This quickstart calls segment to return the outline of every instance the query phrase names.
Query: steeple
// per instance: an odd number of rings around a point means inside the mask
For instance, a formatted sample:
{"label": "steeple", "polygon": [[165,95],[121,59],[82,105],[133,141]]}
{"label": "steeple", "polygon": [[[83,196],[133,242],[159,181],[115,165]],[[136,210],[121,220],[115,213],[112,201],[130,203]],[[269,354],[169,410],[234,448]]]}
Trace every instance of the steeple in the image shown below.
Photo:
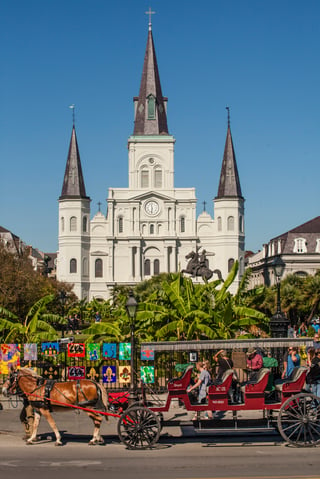
{"label": "steeple", "polygon": [[144,135],[169,135],[168,131],[166,111],[166,106],[167,98],[162,96],[162,93],[158,68],[152,33],[151,21],[149,21],[149,29],[140,88],[139,97],[134,97],[135,107],[135,118],[134,131],[133,135],[137,136]]}
{"label": "steeple", "polygon": [[59,199],[89,198],[86,195],[85,187],[82,170],[75,128],[75,125],[73,124],[72,132],[69,149],[67,162],[65,172],[61,195]]}
{"label": "steeple", "polygon": [[236,160],[233,144],[230,125],[230,116],[229,109],[227,106],[228,114],[228,123],[227,134],[222,165],[219,185],[217,199],[221,199],[226,197],[239,198],[243,198],[242,195],[239,177]]}

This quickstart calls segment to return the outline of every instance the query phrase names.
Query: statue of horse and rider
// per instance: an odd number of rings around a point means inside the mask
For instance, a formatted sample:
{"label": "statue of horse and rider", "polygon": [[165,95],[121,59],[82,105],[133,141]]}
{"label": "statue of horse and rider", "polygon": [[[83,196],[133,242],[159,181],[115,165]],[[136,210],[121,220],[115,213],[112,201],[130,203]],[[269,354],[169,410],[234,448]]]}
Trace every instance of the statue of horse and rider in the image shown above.
{"label": "statue of horse and rider", "polygon": [[182,269],[182,273],[186,273],[191,275],[192,277],[201,276],[204,281],[208,281],[212,277],[214,273],[217,274],[219,279],[222,280],[221,271],[217,269],[213,270],[213,271],[209,269],[208,265],[208,261],[206,257],[206,251],[207,250],[203,249],[200,256],[198,252],[200,248],[196,248],[196,252],[192,251],[185,257],[188,261],[186,269]]}

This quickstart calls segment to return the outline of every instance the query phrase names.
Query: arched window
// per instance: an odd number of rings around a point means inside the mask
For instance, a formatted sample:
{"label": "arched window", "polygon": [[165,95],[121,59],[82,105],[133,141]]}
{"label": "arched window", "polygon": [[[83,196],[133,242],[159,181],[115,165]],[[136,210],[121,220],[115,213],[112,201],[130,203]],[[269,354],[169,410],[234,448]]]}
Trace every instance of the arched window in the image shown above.
{"label": "arched window", "polygon": [[159,259],[155,259],[154,262],[154,275],[159,275],[160,271],[160,263]]}
{"label": "arched window", "polygon": [[155,188],[161,188],[162,186],[162,170],[158,168],[157,167],[154,171],[154,184]]}
{"label": "arched window", "polygon": [[220,216],[217,218],[218,226],[218,231],[221,231],[222,229],[222,219]]}
{"label": "arched window", "polygon": [[150,227],[150,234],[154,234],[154,224],[151,224]]}
{"label": "arched window", "polygon": [[123,218],[124,217],[120,216],[118,218],[118,233],[123,233]]}
{"label": "arched window", "polygon": [[228,261],[228,272],[230,272],[234,264],[234,259],[232,258],[231,257]]}
{"label": "arched window", "polygon": [[64,217],[61,217],[61,231],[64,232],[65,226],[65,221]]}
{"label": "arched window", "polygon": [[148,188],[149,186],[149,171],[145,168],[141,170],[141,187],[144,188]]}
{"label": "arched window", "polygon": [[153,95],[149,95],[148,100],[148,119],[155,119],[155,97]]}
{"label": "arched window", "polygon": [[150,276],[150,259],[146,259],[144,263],[144,275],[146,276]]}
{"label": "arched window", "polygon": [[180,232],[183,233],[185,232],[185,218],[186,217],[182,216],[180,218]]}
{"label": "arched window", "polygon": [[70,261],[70,274],[77,273],[77,260],[74,258],[73,257]]}
{"label": "arched window", "polygon": [[234,218],[233,216],[229,216],[227,222],[227,227],[228,231],[234,231]]}
{"label": "arched window", "polygon": [[85,215],[83,218],[83,232],[87,232],[87,218]]}
{"label": "arched window", "polygon": [[73,215],[70,219],[70,231],[73,232],[77,230],[77,218],[74,216]]}
{"label": "arched window", "polygon": [[95,277],[98,278],[102,278],[103,276],[103,264],[102,259],[99,258],[95,260]]}

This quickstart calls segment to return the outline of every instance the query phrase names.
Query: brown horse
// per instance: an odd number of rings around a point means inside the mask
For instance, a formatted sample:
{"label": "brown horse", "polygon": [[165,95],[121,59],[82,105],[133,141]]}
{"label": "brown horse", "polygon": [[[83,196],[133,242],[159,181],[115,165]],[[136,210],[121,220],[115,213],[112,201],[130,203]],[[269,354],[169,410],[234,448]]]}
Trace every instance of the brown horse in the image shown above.
{"label": "brown horse", "polygon": [[[103,444],[104,442],[100,434],[100,428],[103,416],[98,411],[106,411],[108,404],[107,394],[104,388],[94,381],[88,380],[83,380],[64,382],[57,382],[44,379],[29,368],[21,368],[20,370],[11,372],[2,389],[4,395],[19,394],[27,398],[35,411],[35,416],[32,436],[27,440],[27,444],[31,444],[36,441],[38,426],[42,415],[46,418],[56,437],[56,441],[55,445],[62,445],[61,436],[54,420],[51,414],[52,411],[71,411],[76,406],[90,409],[90,411],[86,411],[89,417],[93,420],[94,426],[93,436],[88,445]],[[97,412],[91,410],[97,408]]]}

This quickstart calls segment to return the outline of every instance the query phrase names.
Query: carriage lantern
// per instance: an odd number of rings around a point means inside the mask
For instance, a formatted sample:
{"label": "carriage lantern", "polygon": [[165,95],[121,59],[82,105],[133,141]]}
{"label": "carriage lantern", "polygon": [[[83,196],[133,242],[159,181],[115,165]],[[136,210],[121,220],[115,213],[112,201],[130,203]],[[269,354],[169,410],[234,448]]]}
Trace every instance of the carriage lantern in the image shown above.
{"label": "carriage lantern", "polygon": [[135,321],[137,308],[138,304],[133,294],[133,290],[130,290],[128,299],[126,303],[126,310],[128,317],[130,321],[131,337],[131,393],[135,393],[135,366],[134,362],[135,354],[135,340],[134,336],[135,330]]}

